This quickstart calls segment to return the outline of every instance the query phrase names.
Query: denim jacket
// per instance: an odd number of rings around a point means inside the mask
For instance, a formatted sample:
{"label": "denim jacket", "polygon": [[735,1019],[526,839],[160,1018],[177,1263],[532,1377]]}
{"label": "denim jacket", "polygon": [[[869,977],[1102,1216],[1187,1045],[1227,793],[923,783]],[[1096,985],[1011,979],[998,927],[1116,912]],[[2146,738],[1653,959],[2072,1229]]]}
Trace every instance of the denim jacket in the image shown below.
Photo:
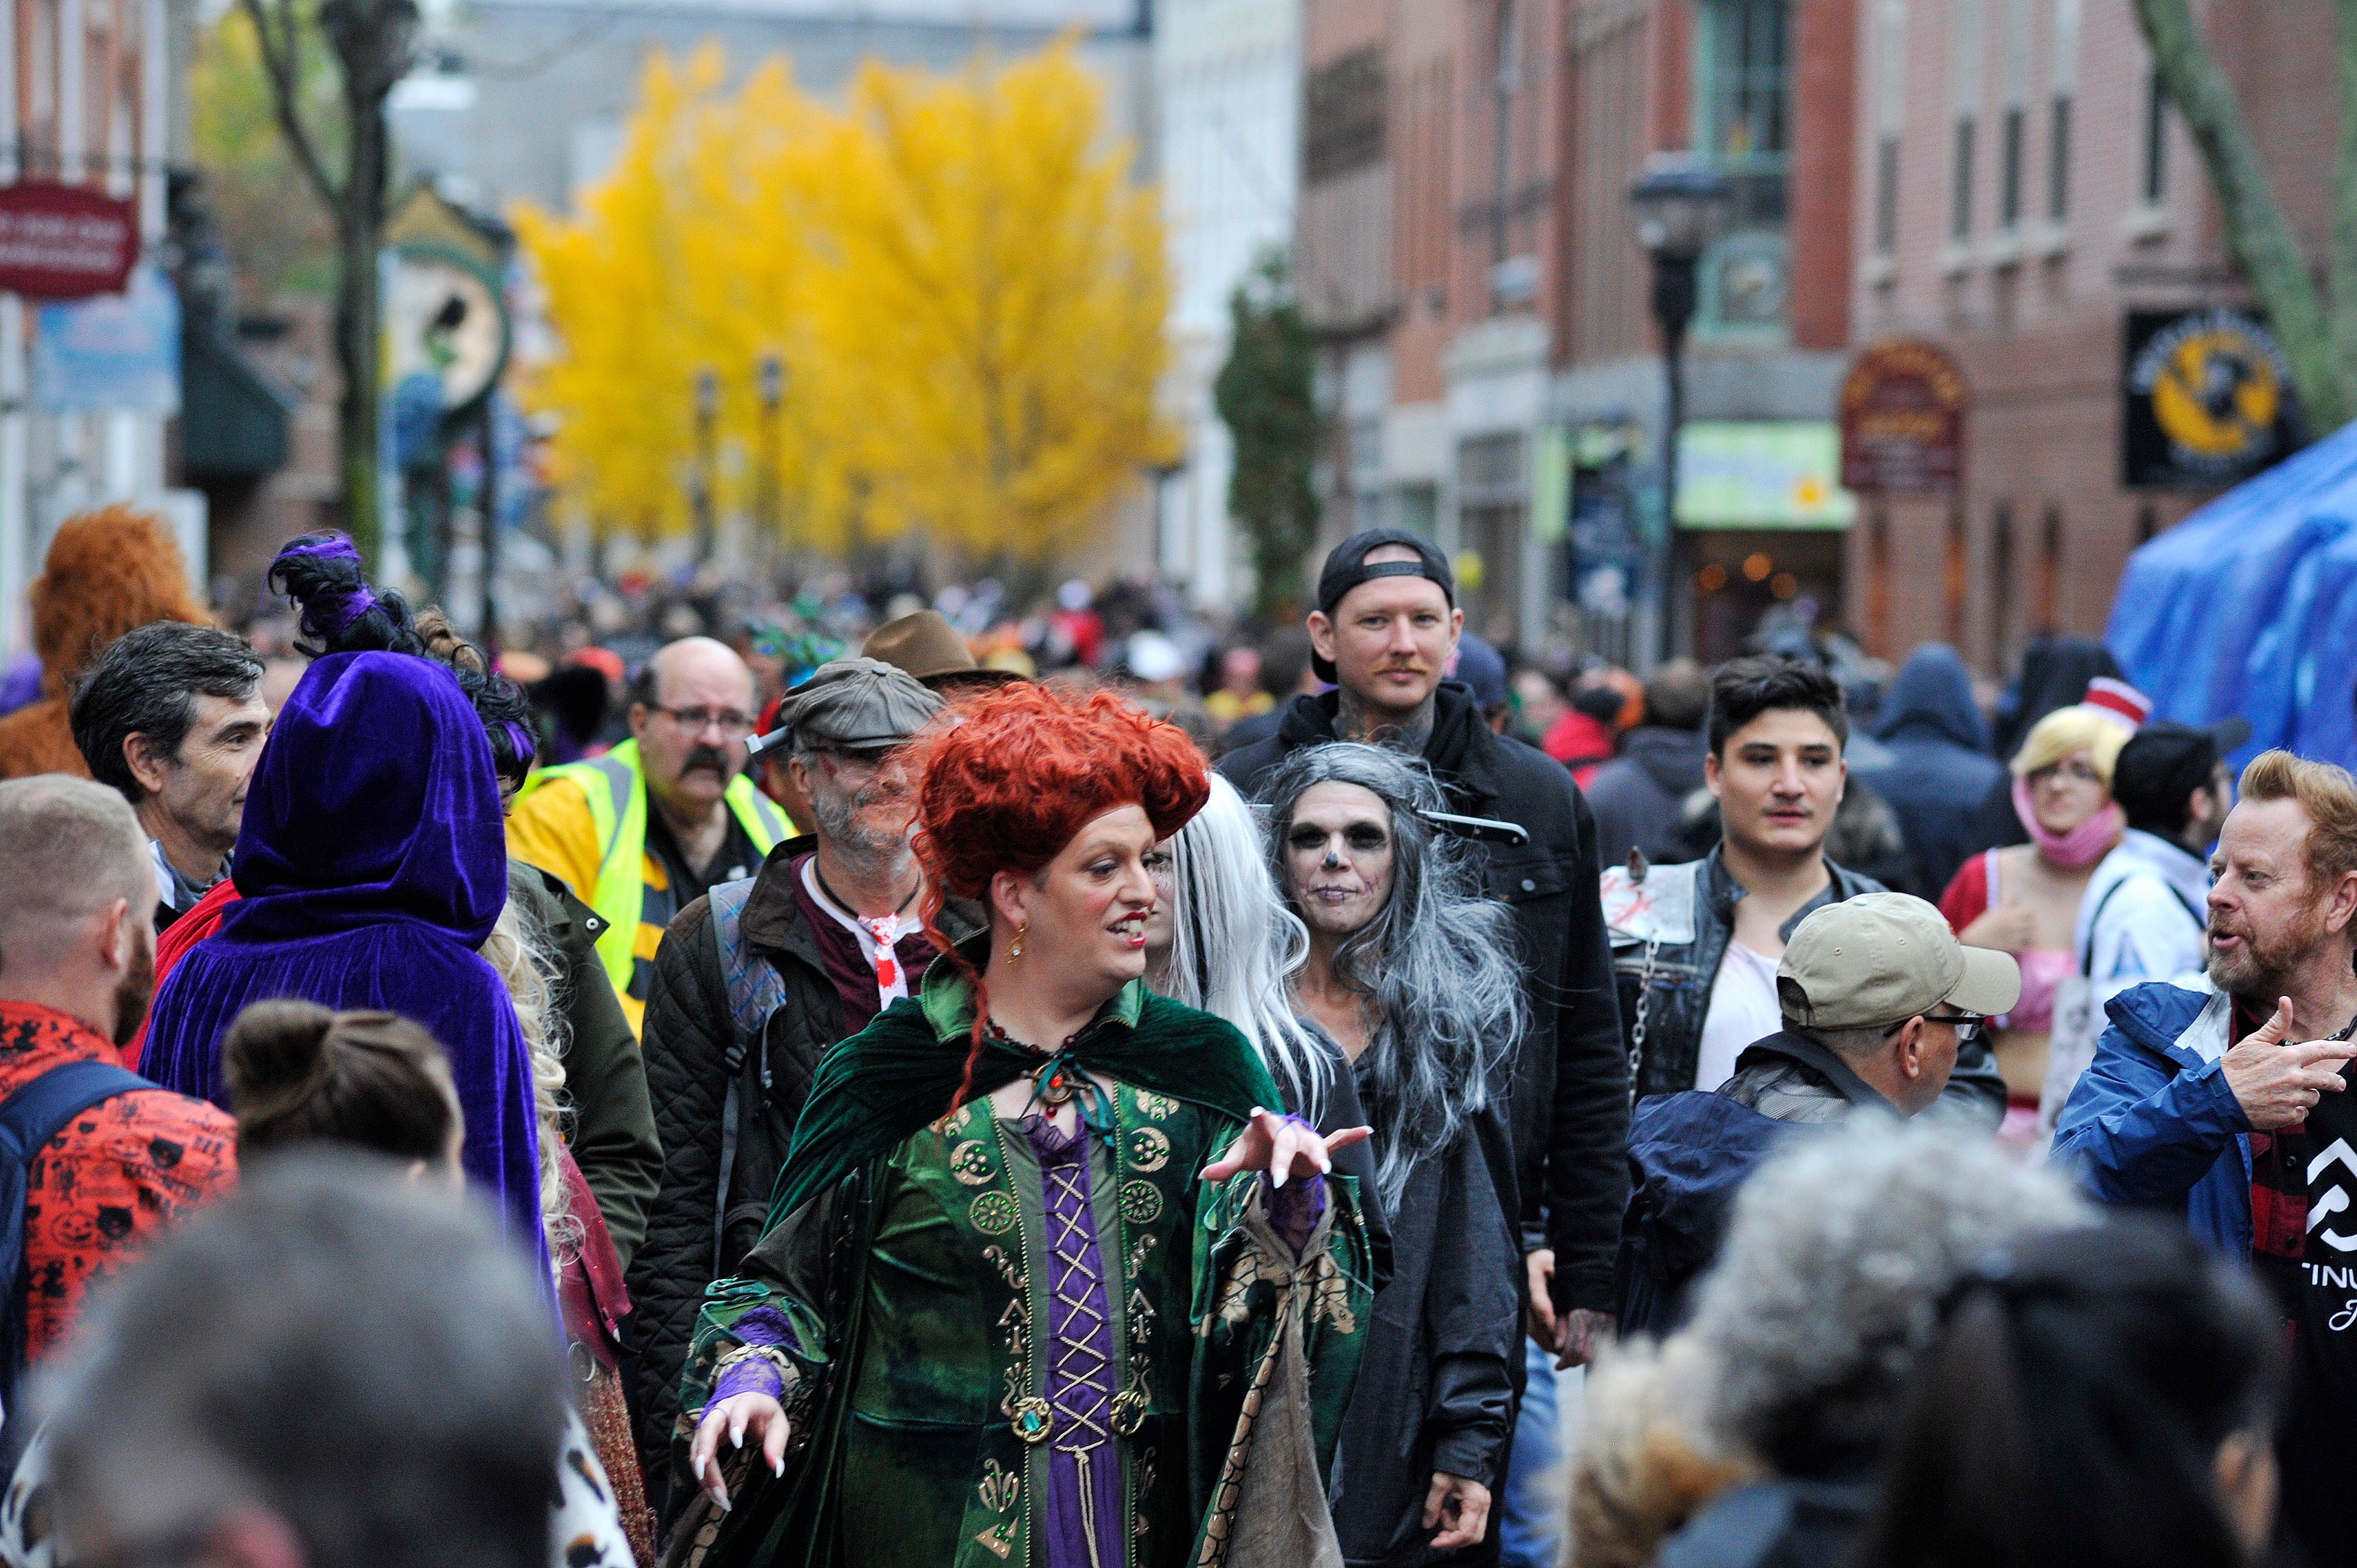
{"label": "denim jacket", "polygon": [[[1631,1087],[1637,1098],[1693,1090],[1713,984],[1733,933],[1736,905],[1747,893],[1724,866],[1720,849],[1699,861],[1649,868],[1641,881],[1618,865],[1602,873],[1601,896],[1612,949]],[[2007,1097],[1985,1036],[1962,1049],[1942,1104],[1991,1128],[2003,1117]],[[1827,861],[1830,885],[1787,920],[1780,934],[1787,941],[1802,921],[1825,904],[1886,889],[1876,881]]]}

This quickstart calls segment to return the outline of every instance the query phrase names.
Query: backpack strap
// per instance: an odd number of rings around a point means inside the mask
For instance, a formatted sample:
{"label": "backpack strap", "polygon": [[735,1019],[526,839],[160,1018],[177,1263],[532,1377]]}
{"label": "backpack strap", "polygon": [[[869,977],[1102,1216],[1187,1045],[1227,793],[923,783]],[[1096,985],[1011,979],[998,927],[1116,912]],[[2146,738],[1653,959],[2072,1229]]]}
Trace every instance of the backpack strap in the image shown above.
{"label": "backpack strap", "polygon": [[[29,1163],[71,1120],[98,1102],[124,1092],[159,1087],[113,1062],[81,1059],[54,1067],[19,1088],[0,1103],[0,1278],[12,1282],[4,1319],[0,1319],[0,1424],[13,1412],[27,1360],[29,1278],[25,1244],[25,1214]],[[0,1468],[12,1475],[27,1434],[11,1425],[0,1425]]]}
{"label": "backpack strap", "polygon": [[767,1055],[759,1053],[760,1036],[768,1016],[785,999],[784,981],[773,963],[753,951],[742,937],[742,915],[758,877],[747,877],[715,886],[708,895],[710,915],[726,990],[731,1036],[724,1052],[726,1088],[722,1123],[722,1142],[714,1209],[712,1277],[721,1278],[724,1232],[744,1110],[743,1072],[748,1058],[759,1055],[761,1089],[766,1092],[770,1084]]}

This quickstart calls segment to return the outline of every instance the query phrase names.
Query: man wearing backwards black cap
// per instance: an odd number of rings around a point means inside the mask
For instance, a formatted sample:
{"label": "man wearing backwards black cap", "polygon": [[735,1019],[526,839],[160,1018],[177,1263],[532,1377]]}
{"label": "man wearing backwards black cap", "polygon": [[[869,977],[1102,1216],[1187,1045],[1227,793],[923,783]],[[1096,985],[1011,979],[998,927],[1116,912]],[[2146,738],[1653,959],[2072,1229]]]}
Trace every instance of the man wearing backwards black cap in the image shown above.
{"label": "man wearing backwards black cap", "polygon": [[1571,1364],[1586,1361],[1598,1335],[1610,1328],[1619,1220],[1626,1197],[1627,1083],[1609,951],[1600,910],[1594,822],[1568,773],[1541,752],[1490,731],[1467,686],[1442,679],[1463,628],[1448,562],[1426,539],[1397,530],[1369,530],[1348,538],[1327,557],[1308,625],[1318,673],[1338,683],[1335,692],[1294,699],[1275,736],[1236,749],[1220,761],[1221,770],[1249,796],[1292,749],[1345,739],[1388,744],[1425,757],[1461,813],[1517,822],[1531,835],[1527,845],[1480,845],[1487,891],[1512,907],[1532,1023],[1516,1064],[1511,1105],[1533,1333]]}
{"label": "man wearing backwards black cap", "polygon": [[[887,1002],[914,993],[935,951],[920,929],[921,874],[907,844],[911,794],[898,755],[945,703],[905,670],[871,658],[843,658],[824,665],[780,701],[778,722],[792,732],[785,766],[811,804],[812,833],[777,844],[750,878],[716,886],[673,918],[655,961],[644,1041],[646,1069],[665,1155],[663,1178],[627,1283],[638,1307],[643,1452],[665,1453],[687,1346],[705,1283],[728,1276],[762,1228],[777,1172],[820,1056],[871,1022]],[[974,929],[952,906],[941,917],[943,932],[960,940]]]}

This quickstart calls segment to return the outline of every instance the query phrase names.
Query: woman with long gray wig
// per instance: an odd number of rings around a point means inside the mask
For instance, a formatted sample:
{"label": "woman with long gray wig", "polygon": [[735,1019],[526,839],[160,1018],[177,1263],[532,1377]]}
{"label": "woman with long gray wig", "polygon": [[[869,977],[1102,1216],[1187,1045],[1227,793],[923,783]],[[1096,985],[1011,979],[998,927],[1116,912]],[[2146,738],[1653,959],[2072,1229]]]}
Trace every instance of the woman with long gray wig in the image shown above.
{"label": "woman with long gray wig", "polygon": [[[1153,870],[1161,897],[1146,928],[1148,985],[1162,995],[1225,1019],[1243,1034],[1282,1090],[1289,1108],[1325,1133],[1366,1124],[1354,1079],[1335,1043],[1292,1011],[1290,980],[1308,958],[1309,932],[1286,906],[1271,875],[1263,830],[1250,807],[1228,780],[1213,773],[1207,805],[1157,850]],[[1389,1274],[1388,1230],[1370,1142],[1347,1145],[1333,1155],[1335,1173],[1357,1177],[1379,1285]]]}
{"label": "woman with long gray wig", "polygon": [[1308,931],[1308,955],[1293,978],[1296,1008],[1340,1045],[1373,1127],[1379,1189],[1390,1216],[1393,1274],[1382,1294],[1336,1460],[1332,1511],[1346,1563],[1391,1565],[1493,1561],[1498,1548],[1489,1515],[1511,1437],[1513,1368],[1519,1362],[1521,1248],[1508,1209],[1516,1188],[1506,1110],[1513,1057],[1526,1022],[1508,911],[1482,896],[1469,863],[1425,813],[1447,810],[1441,790],[1423,761],[1385,748],[1346,743],[1298,749],[1266,783],[1271,863],[1291,911]]}

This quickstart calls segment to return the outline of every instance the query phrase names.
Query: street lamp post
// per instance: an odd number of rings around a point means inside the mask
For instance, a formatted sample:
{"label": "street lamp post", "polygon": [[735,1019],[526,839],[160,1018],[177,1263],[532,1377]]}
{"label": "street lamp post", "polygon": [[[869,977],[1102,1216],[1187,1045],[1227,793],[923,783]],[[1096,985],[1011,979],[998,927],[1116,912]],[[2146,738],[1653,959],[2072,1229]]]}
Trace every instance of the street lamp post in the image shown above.
{"label": "street lamp post", "polygon": [[692,497],[699,564],[711,561],[715,544],[716,431],[718,398],[718,380],[714,371],[699,371],[694,382],[695,454]]}
{"label": "street lamp post", "polygon": [[1684,416],[1683,351],[1685,335],[1697,306],[1697,264],[1722,221],[1732,197],[1726,179],[1702,160],[1688,153],[1657,154],[1630,192],[1641,244],[1651,258],[1652,269],[1652,308],[1662,333],[1666,391],[1661,460],[1663,510],[1661,532],[1653,550],[1652,613],[1657,622],[1641,644],[1657,658],[1669,658],[1678,469],[1678,436]]}
{"label": "street lamp post", "polygon": [[760,484],[759,506],[762,526],[781,558],[784,553],[782,521],[780,516],[779,464],[780,459],[782,403],[785,387],[785,371],[781,358],[776,353],[764,355],[759,364],[759,384],[763,413]]}

